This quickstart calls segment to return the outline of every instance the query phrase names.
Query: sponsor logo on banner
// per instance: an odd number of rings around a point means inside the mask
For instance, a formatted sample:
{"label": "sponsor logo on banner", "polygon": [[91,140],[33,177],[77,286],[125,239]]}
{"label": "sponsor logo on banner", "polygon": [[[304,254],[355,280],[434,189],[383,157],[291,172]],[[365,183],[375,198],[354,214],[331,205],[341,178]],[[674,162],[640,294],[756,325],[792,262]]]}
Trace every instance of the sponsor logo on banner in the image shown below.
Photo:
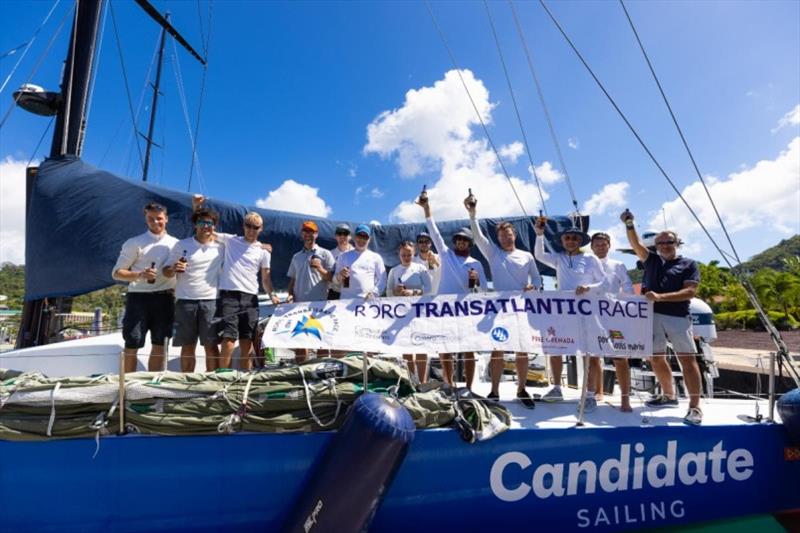
{"label": "sponsor logo on banner", "polygon": [[379,340],[386,342],[392,342],[394,335],[389,332],[389,331],[377,328],[371,328],[360,326],[355,326],[353,332],[354,336],[360,338]]}
{"label": "sponsor logo on banner", "polygon": [[411,341],[413,345],[418,346],[426,344],[444,344],[450,340],[450,336],[439,334],[432,334],[417,332],[412,332],[410,336]]}
{"label": "sponsor logo on banner", "polygon": [[574,338],[567,335],[560,335],[555,327],[551,326],[546,329],[546,336],[536,335],[532,336],[533,341],[537,343],[541,343],[544,347],[557,348],[563,349],[569,347],[575,346],[576,342]]}
{"label": "sponsor logo on banner", "polygon": [[275,335],[293,338],[313,337],[321,341],[334,335],[340,330],[340,322],[334,313],[335,308],[313,307],[303,307],[289,312],[283,316],[274,318],[270,323],[272,331]]}
{"label": "sponsor logo on banner", "polygon": [[[572,462],[535,464],[531,457],[522,451],[509,451],[497,457],[490,470],[490,488],[495,497],[504,502],[517,502],[531,497],[543,500],[576,496],[575,527],[582,529],[602,526],[609,527],[636,524],[645,527],[664,520],[684,518],[686,511],[683,499],[657,498],[659,489],[697,485],[727,484],[746,481],[754,475],[754,455],[746,447],[727,451],[722,440],[709,449],[701,451],[679,450],[678,440],[668,440],[665,447],[646,452],[643,442],[621,444],[616,454],[600,461],[578,459]],[[591,495],[621,493],[627,493],[624,504],[608,505],[591,505]]]}
{"label": "sponsor logo on banner", "polygon": [[495,341],[499,343],[504,343],[508,341],[510,337],[509,331],[505,328],[501,326],[497,326],[490,331],[491,338]]}

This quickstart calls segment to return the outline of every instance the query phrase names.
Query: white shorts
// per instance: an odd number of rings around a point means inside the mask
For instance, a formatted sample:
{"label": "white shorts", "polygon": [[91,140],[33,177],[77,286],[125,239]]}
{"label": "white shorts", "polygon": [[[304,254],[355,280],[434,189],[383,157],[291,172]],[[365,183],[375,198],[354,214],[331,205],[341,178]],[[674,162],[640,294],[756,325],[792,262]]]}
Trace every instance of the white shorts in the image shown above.
{"label": "white shorts", "polygon": [[692,326],[692,320],[690,316],[680,317],[654,313],[653,318],[653,354],[664,354],[666,351],[666,342],[670,342],[676,354],[692,354],[697,353],[693,337]]}

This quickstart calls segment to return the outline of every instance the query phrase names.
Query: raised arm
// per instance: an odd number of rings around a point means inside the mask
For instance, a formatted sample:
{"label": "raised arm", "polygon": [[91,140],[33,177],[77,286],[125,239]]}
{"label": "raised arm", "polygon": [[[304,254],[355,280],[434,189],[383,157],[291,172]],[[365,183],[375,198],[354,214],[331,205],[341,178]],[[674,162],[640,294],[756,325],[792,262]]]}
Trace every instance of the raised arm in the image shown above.
{"label": "raised arm", "polygon": [[417,199],[416,203],[422,207],[425,216],[428,232],[431,236],[431,239],[439,254],[443,255],[448,248],[447,247],[432,217],[429,200],[425,199],[424,201]]}
{"label": "raised arm", "polygon": [[620,216],[620,218],[626,227],[626,234],[632,249],[637,256],[642,262],[646,261],[650,253],[650,252],[641,242],[635,228],[633,215],[627,208]]}
{"label": "raised arm", "polygon": [[557,268],[557,255],[552,253],[546,252],[544,248],[544,242],[545,238],[543,232],[540,235],[537,230],[537,236],[534,248],[534,254],[535,259],[555,269]]}
{"label": "raised arm", "polygon": [[492,244],[486,236],[482,233],[479,222],[477,221],[476,208],[477,201],[474,196],[465,198],[464,203],[469,215],[470,227],[473,234],[474,242],[485,257],[491,260],[490,257],[493,251],[492,248]]}

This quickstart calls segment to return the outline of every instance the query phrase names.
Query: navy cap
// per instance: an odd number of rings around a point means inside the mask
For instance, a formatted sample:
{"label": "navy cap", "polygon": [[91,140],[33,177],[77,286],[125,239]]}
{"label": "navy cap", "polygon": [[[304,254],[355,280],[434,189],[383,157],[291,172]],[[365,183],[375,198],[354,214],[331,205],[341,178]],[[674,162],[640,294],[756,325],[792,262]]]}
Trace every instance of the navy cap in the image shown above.
{"label": "navy cap", "polygon": [[416,239],[418,241],[422,238],[430,240],[432,240],[430,236],[427,232],[424,231],[417,234]]}
{"label": "navy cap", "polygon": [[349,235],[351,233],[352,233],[350,226],[346,223],[341,223],[336,226],[335,230],[335,234],[345,233]]}

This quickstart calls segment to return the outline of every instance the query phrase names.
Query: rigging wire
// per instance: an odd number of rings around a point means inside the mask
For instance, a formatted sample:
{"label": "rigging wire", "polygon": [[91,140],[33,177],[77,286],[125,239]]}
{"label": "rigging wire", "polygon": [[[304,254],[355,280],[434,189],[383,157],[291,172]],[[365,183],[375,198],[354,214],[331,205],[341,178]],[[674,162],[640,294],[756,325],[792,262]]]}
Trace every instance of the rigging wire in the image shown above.
{"label": "rigging wire", "polygon": [[[149,66],[144,78],[145,82],[140,93],[136,109],[136,117],[140,112],[149,79],[156,61],[159,47],[159,36],[157,35]],[[103,155],[99,162],[98,166],[102,167],[103,163],[113,146],[115,146],[115,140],[121,129],[126,119],[125,118],[121,118],[114,134],[113,134]],[[129,137],[127,147],[128,150],[133,139]]]}
{"label": "rigging wire", "polygon": [[674,182],[662,166],[621,109],[594,72],[543,0],[538,1],[549,17],[593,79],[622,119],[641,146],[662,175],[667,181],[689,211],[712,244],[725,260],[729,267],[733,268],[725,253],[721,249],[697,214],[677,187]]}
{"label": "rigging wire", "polygon": [[1,94],[14,74],[37,37],[40,32],[46,24],[60,2],[60,0],[56,0],[39,26],[34,32],[31,38],[26,42],[0,56],[1,59],[9,55],[11,55],[24,46],[24,49],[22,53],[6,78],[0,86],[0,94]]}
{"label": "rigging wire", "polygon": [[[203,65],[203,71],[201,81],[200,93],[195,121],[195,131],[192,144],[192,155],[191,159],[187,191],[191,192],[191,187],[194,168],[197,155],[197,147],[199,140],[199,130],[201,118],[201,114],[204,98],[208,65],[208,55],[212,26],[212,1],[209,0],[209,12],[208,31],[203,45],[205,62]],[[201,35],[202,33],[202,24],[201,26]],[[199,0],[198,1],[198,10],[199,8]]]}
{"label": "rigging wire", "polygon": [[56,117],[51,117],[51,118],[41,136],[38,141],[36,146],[26,166],[26,167],[30,167],[31,164],[35,158],[41,145],[43,141],[54,121]]}
{"label": "rigging wire", "polygon": [[[80,12],[77,6],[80,0],[76,0],[76,14],[73,20],[72,36],[70,50],[71,52],[69,58],[70,63],[69,70],[69,79],[66,85],[71,88],[73,84],[75,59],[77,52],[77,37],[78,19]],[[69,125],[71,116],[72,106],[72,98],[67,98],[64,103],[63,114],[65,125]],[[67,144],[69,133],[69,127],[64,127],[59,155],[64,155],[68,149]],[[40,314],[40,321],[42,319]]]}
{"label": "rigging wire", "polygon": [[563,155],[549,110],[544,97],[540,82],[535,70],[531,54],[521,26],[513,0],[508,0],[512,13],[518,35],[521,41],[526,58],[529,70],[532,76],[539,100],[542,107],[553,143],[569,190],[574,208],[579,213],[578,203],[569,173]]}
{"label": "rigging wire", "polygon": [[651,61],[645,49],[638,33],[623,0],[619,1],[646,62],[670,115],[699,180],[700,181],[723,231],[726,238],[736,260],[737,264],[741,264],[738,254],[730,236],[700,170],[671,106],[660,81],[655,71]]}
{"label": "rigging wire", "polygon": [[[85,123],[88,123],[92,108],[94,94],[94,90],[97,79],[96,73],[99,68],[100,60],[103,46],[104,34],[109,11],[106,9],[103,14],[103,19],[101,25],[97,51],[94,58],[94,63],[92,66],[91,85],[89,90],[88,101],[85,114]],[[84,143],[86,138],[86,133],[84,129],[83,138]]]}
{"label": "rigging wire", "polygon": [[[172,42],[173,46],[173,58],[174,56],[173,70],[175,75],[184,119],[188,132],[190,143],[195,146],[195,139],[192,131],[192,127],[188,109],[180,64],[177,52],[177,47],[173,38]],[[193,150],[193,159],[196,163],[198,177],[203,193],[206,190],[199,162],[199,156],[195,150]]]}
{"label": "rigging wire", "polygon": [[109,2],[109,7],[111,12],[112,24],[114,31],[115,39],[117,46],[124,82],[128,105],[133,127],[133,135],[135,140],[141,168],[144,166],[141,148],[138,137],[138,129],[132,103],[127,73],[122,52],[122,48],[117,27],[115,13],[114,14],[113,2]]}
{"label": "rigging wire", "polygon": [[516,117],[520,130],[522,136],[525,149],[533,176],[536,184],[542,208],[546,216],[547,211],[541,185],[536,169],[532,154],[530,150],[528,139],[525,131],[514,91],[495,26],[487,0],[483,0],[484,5],[489,23],[506,80],[511,97]]}
{"label": "rigging wire", "polygon": [[[66,11],[54,33],[43,51],[37,60],[37,62],[28,76],[25,82],[25,85],[29,83],[38,71],[53,45],[65,24],[69,16],[73,11],[76,5],[74,2],[71,8]],[[8,109],[0,122],[0,130],[8,119],[15,108],[21,94],[20,94]]]}
{"label": "rigging wire", "polygon": [[473,108],[487,140],[495,155],[496,159],[504,174],[524,215],[531,225],[534,224],[532,218],[528,215],[506,168],[493,141],[483,118],[467,86],[462,74],[461,70],[442,30],[432,10],[428,0],[424,0],[424,3],[438,35],[444,46]]}

